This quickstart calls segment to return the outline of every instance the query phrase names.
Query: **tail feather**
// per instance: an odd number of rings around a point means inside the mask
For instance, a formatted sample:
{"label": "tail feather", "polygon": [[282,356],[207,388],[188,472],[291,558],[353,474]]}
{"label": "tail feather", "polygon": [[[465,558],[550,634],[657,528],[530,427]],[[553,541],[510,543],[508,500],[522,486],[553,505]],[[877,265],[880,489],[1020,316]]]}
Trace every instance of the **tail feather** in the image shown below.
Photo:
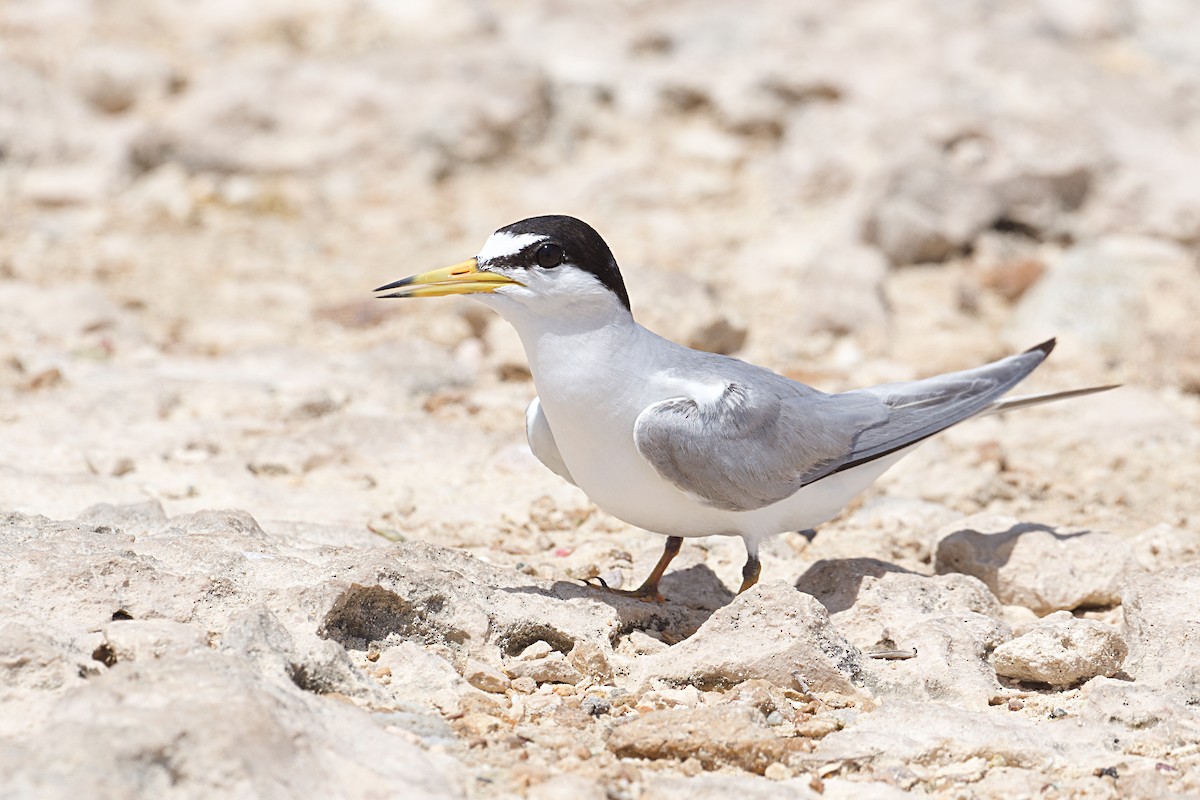
{"label": "tail feather", "polygon": [[1119,388],[1122,384],[1114,384],[1069,390],[999,399],[982,412],[982,415],[996,414],[1027,407],[1084,396]]}

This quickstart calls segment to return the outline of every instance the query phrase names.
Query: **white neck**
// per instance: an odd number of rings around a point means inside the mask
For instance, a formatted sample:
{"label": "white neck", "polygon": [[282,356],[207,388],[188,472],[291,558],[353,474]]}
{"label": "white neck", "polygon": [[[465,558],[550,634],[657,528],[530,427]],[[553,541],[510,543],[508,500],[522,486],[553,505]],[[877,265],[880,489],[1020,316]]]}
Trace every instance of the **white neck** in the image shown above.
{"label": "white neck", "polygon": [[481,295],[480,299],[503,316],[515,329],[523,344],[539,394],[556,394],[570,390],[570,384],[594,386],[606,384],[595,380],[605,373],[617,381],[630,356],[639,351],[633,345],[643,331],[617,297],[608,292],[574,299],[569,297],[540,298],[533,305],[497,294]]}

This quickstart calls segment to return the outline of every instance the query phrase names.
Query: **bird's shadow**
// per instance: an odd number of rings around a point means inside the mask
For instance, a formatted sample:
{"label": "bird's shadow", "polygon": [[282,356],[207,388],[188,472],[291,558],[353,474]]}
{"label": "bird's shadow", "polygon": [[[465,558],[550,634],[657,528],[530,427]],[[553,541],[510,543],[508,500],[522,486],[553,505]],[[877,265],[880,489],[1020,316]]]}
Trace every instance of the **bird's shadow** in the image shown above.
{"label": "bird's shadow", "polygon": [[535,586],[507,587],[504,591],[519,594],[532,594],[566,600],[583,600],[602,603],[611,607],[619,620],[617,636],[624,635],[634,630],[652,631],[667,634],[667,638],[681,640],[690,636],[718,609],[730,603],[735,595],[707,565],[701,564],[664,575],[660,584],[660,591],[666,599],[660,602],[622,595],[599,586],[572,581],[555,581],[548,589]]}
{"label": "bird's shadow", "polygon": [[889,573],[917,574],[911,570],[876,558],[861,557],[840,559],[824,559],[814,562],[794,583],[796,589],[811,595],[825,606],[830,615],[850,608],[856,602],[862,582],[866,577],[878,578]]}
{"label": "bird's shadow", "polygon": [[[937,574],[957,573],[975,575],[991,586],[996,573],[1007,563],[1017,542],[1022,536],[1035,532],[1049,533],[1057,539],[1064,540],[1083,535],[1088,532],[1059,533],[1053,527],[1038,523],[1020,523],[1003,532],[986,533],[967,528],[956,531],[942,538],[936,546]],[[877,558],[861,557],[841,559],[826,559],[815,562],[794,582],[796,588],[813,596],[821,602],[831,615],[846,610],[855,605],[864,578],[879,578],[889,573],[923,574]],[[968,553],[989,553],[988,558],[973,561],[969,572],[949,556],[964,543],[969,543]],[[986,540],[988,547],[979,547]]]}
{"label": "bird's shadow", "polygon": [[[573,581],[557,580],[548,588],[529,586],[506,587],[503,591],[519,594],[532,594],[563,600],[582,600],[606,604],[614,610],[619,622],[614,637],[638,630],[659,632],[668,640],[680,641],[689,637],[717,610],[732,602],[735,595],[706,564],[699,564],[664,576],[659,587],[666,602],[657,602],[621,595],[599,586]],[[857,602],[863,581],[868,577],[880,578],[889,573],[923,574],[877,558],[821,559],[813,563],[794,582],[795,589],[814,596],[832,614],[847,610]],[[1021,523],[1001,533],[986,533],[965,529],[953,532],[939,542],[938,549],[975,537],[990,537],[994,556],[985,567],[997,570],[1007,562],[1019,537],[1034,532],[1047,532],[1059,539],[1075,538],[1087,532],[1059,533],[1049,526],[1037,523]],[[939,564],[939,574],[959,572],[952,564]],[[976,566],[970,574],[979,574]]]}

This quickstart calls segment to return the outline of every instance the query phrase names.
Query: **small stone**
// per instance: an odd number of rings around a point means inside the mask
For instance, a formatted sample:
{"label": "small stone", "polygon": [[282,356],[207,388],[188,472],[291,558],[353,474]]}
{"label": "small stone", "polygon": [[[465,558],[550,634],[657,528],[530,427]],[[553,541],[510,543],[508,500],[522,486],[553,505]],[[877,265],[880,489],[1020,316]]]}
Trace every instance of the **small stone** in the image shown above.
{"label": "small stone", "polygon": [[895,175],[867,222],[864,238],[881,249],[894,265],[943,261],[963,248],[1002,213],[999,198],[988,188],[972,182],[943,167],[918,163],[909,165]]}
{"label": "small stone", "polygon": [[777,762],[768,765],[763,774],[766,778],[776,781],[781,781],[791,779],[794,775],[793,771],[783,764]]}
{"label": "small stone", "polygon": [[610,681],[613,675],[613,670],[605,651],[593,642],[579,639],[568,656],[568,661],[578,672],[599,682],[604,683]]}
{"label": "small stone", "polygon": [[768,724],[773,726],[796,720],[795,710],[782,689],[764,680],[753,679],[743,683],[723,695],[714,693],[719,698],[723,697],[728,702],[753,707],[766,717]]}
{"label": "small stone", "polygon": [[1060,707],[1056,707],[1050,712],[1049,717],[1053,719],[1057,719],[1066,717],[1068,712],[1064,709]]}
{"label": "small stone", "polygon": [[494,693],[504,693],[511,685],[511,680],[498,669],[475,659],[467,659],[463,672],[463,677],[473,686],[483,691]]}
{"label": "small stone", "polygon": [[997,674],[1025,682],[1042,683],[1054,686],[1070,686],[1097,676],[1109,677],[1119,670],[1127,653],[1127,647],[1119,632],[1111,626],[1094,620],[1074,619],[1068,621],[1047,623],[1033,628],[1028,632],[997,647],[992,656]]}
{"label": "small stone", "polygon": [[526,661],[530,661],[543,658],[549,655],[554,649],[551,645],[543,640],[539,640],[529,645],[517,656],[517,660]]}
{"label": "small stone", "polygon": [[609,700],[603,697],[593,695],[589,695],[582,700],[581,707],[585,712],[592,716],[601,716],[607,713],[611,710],[612,706]]}
{"label": "small stone", "polygon": [[1018,698],[1013,698],[1008,701],[1007,706],[1010,711],[1021,711],[1025,706],[1024,702]]}
{"label": "small stone", "polygon": [[647,655],[660,652],[667,649],[668,645],[660,639],[640,630],[634,630],[621,640],[621,652],[637,655]]}
{"label": "small stone", "polygon": [[511,682],[511,688],[516,691],[522,694],[531,694],[537,690],[537,683],[532,678],[523,676],[514,678]]}
{"label": "small stone", "polygon": [[555,651],[544,657],[534,660],[518,660],[509,664],[506,668],[507,673],[513,678],[529,677],[538,684],[549,683],[559,683],[576,684],[583,680],[584,676],[567,659],[561,652]]}

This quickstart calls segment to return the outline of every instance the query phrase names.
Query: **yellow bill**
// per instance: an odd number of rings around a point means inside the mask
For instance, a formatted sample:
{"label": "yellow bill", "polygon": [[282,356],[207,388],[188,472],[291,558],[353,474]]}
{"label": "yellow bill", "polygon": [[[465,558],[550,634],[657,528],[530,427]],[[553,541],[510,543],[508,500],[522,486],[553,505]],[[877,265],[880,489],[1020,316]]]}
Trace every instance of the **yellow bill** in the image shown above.
{"label": "yellow bill", "polygon": [[376,292],[397,290],[380,298],[412,297],[424,297],[493,292],[498,288],[505,285],[523,285],[517,281],[501,274],[479,269],[477,259],[473,258],[466,261],[447,267],[430,271],[394,282],[377,288]]}

